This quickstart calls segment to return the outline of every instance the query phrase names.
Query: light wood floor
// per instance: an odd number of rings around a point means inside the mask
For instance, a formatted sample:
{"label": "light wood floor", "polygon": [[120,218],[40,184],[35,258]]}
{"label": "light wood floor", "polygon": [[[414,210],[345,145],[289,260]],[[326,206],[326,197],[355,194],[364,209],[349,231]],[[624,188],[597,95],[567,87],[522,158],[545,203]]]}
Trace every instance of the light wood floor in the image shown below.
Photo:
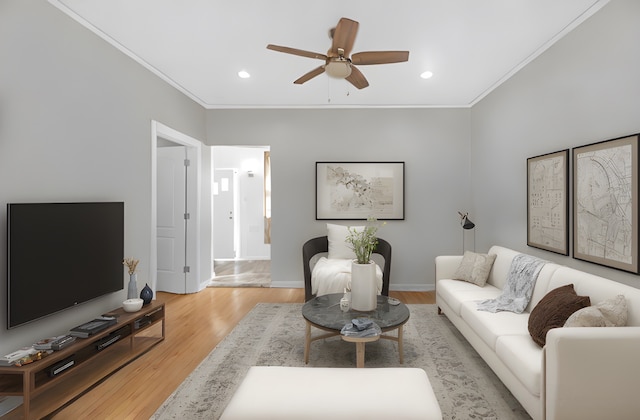
{"label": "light wood floor", "polygon": [[[126,366],[54,416],[55,420],[66,419],[148,419],[164,401],[213,349],[258,302],[284,303],[304,302],[304,289],[258,288],[207,288],[197,294],[177,295],[160,292],[156,299],[166,302],[166,339],[149,352]],[[435,303],[434,292],[393,292],[389,294],[408,304]]]}

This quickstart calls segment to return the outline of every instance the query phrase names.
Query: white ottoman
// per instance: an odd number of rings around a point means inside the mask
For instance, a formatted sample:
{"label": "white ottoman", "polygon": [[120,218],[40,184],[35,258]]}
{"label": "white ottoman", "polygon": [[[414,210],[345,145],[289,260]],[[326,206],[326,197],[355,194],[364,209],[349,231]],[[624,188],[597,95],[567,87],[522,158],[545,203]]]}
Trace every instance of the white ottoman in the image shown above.
{"label": "white ottoman", "polygon": [[371,368],[365,369],[343,368],[277,367],[254,367],[250,368],[246,376],[229,403],[220,419],[228,420],[269,419],[293,419],[297,420],[318,419],[324,420],[333,419],[419,419],[423,420],[442,419],[441,411],[425,371],[417,368]]}

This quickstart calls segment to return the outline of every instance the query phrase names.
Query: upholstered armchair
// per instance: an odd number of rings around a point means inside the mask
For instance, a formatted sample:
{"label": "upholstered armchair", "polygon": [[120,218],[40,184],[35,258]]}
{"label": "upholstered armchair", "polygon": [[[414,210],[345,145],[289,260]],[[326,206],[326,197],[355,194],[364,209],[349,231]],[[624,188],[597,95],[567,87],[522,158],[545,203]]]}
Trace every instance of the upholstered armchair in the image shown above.
{"label": "upholstered armchair", "polygon": [[[325,254],[329,252],[329,244],[328,235],[311,239],[304,244],[302,249],[303,259],[303,266],[305,286],[305,301],[311,300],[314,296],[312,286],[312,276],[313,266],[321,254]],[[389,292],[390,273],[391,263],[391,245],[384,239],[378,238],[378,243],[373,256],[374,261],[381,257],[383,261],[381,266],[382,270],[382,295],[388,296]]]}

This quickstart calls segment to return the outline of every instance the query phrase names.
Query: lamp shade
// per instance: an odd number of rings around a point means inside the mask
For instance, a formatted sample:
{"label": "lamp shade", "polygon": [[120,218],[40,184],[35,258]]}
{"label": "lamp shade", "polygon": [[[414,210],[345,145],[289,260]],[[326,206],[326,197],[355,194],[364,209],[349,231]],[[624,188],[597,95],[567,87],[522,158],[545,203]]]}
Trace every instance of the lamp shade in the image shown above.
{"label": "lamp shade", "polygon": [[461,220],[461,224],[462,228],[466,230],[472,229],[476,226],[475,225],[472,221],[468,219],[468,213],[463,213],[459,211],[458,212],[459,216],[460,214]]}
{"label": "lamp shade", "polygon": [[465,216],[463,219],[463,221],[462,228],[466,230],[473,229],[475,226],[475,224]]}

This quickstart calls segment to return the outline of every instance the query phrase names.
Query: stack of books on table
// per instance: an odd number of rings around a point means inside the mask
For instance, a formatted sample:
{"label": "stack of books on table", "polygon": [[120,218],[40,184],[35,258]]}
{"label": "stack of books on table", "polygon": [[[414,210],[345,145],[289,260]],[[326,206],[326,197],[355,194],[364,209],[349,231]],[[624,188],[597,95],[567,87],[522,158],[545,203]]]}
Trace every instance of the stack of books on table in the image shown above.
{"label": "stack of books on table", "polygon": [[64,335],[60,336],[51,337],[43,339],[42,339],[34,343],[33,347],[37,350],[51,350],[52,348],[52,343],[53,343],[60,339],[64,337]]}
{"label": "stack of books on table", "polygon": [[48,351],[51,350],[55,351],[60,350],[65,347],[74,343],[77,338],[69,335],[62,335],[60,336],[53,337],[42,339],[37,342],[32,346],[37,350],[44,350]]}
{"label": "stack of books on table", "polygon": [[13,366],[22,359],[38,353],[38,351],[32,347],[25,347],[20,349],[6,355],[0,358],[0,366]]}
{"label": "stack of books on table", "polygon": [[68,334],[74,337],[86,338],[102,331],[112,325],[114,325],[117,323],[117,319],[114,317],[107,317],[103,316],[95,319],[79,326],[72,328]]}

